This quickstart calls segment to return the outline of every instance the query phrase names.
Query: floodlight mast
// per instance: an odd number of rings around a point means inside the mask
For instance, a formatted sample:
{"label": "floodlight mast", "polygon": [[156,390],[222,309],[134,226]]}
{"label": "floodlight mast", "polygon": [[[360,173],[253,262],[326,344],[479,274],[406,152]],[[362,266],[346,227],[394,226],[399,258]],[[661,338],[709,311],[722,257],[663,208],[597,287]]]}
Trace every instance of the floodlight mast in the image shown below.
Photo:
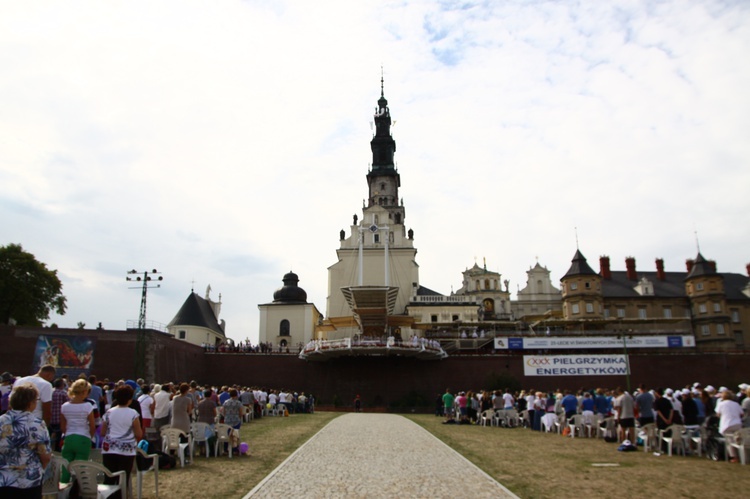
{"label": "floodlight mast", "polygon": [[146,328],[147,296],[147,290],[150,288],[160,288],[160,283],[150,287],[149,284],[154,278],[158,281],[163,281],[163,276],[155,269],[142,272],[143,277],[140,276],[141,272],[134,269],[127,272],[126,281],[131,282],[143,282],[142,286],[132,287],[128,289],[142,289],[138,326],[138,333],[135,352],[135,372],[137,377],[145,377],[146,366],[145,365],[145,355],[147,347]]}

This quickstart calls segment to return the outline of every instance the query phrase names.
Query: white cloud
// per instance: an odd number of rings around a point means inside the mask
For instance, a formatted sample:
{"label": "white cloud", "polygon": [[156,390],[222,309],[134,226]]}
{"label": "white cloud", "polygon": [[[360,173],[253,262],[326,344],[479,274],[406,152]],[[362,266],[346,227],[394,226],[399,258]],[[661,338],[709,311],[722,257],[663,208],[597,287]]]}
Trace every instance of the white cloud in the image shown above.
{"label": "white cloud", "polygon": [[559,280],[573,256],[577,226],[581,249],[595,269],[599,254],[609,254],[616,269],[632,254],[640,268],[653,269],[653,258],[665,257],[667,270],[683,270],[683,259],[695,256],[694,230],[698,230],[704,255],[717,260],[721,271],[743,272],[748,244],[747,226],[750,145],[745,138],[750,118],[750,70],[741,63],[750,42],[750,10],[743,2],[625,2],[584,4],[563,2],[343,2],[301,2],[133,2],[5,3],[0,9],[0,96],[0,183],[1,245],[16,241],[61,273],[70,307],[67,315],[54,321],[72,327],[79,321],[119,328],[137,316],[139,297],[125,286],[124,272],[131,268],[163,270],[164,286],[150,294],[149,319],[169,322],[193,286],[201,295],[208,282],[223,298],[229,336],[257,338],[257,304],[268,302],[288,269],[298,273],[310,300],[324,310],[328,266],[334,263],[339,229],[347,229],[366,194],[371,114],[379,94],[380,64],[385,65],[385,92],[391,107],[408,227],[414,228],[422,284],[445,293],[460,286],[460,272],[477,258],[521,287],[536,256]]}

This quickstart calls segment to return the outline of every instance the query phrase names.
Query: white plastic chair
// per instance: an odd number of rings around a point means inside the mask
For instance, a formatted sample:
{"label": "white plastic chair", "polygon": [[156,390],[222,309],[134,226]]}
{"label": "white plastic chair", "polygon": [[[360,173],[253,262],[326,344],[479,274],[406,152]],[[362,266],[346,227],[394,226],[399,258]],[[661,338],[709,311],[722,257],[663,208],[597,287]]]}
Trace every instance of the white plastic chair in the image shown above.
{"label": "white plastic chair", "polygon": [[[210,453],[209,453],[207,433],[211,426],[206,423],[196,422],[191,424],[191,441],[190,454],[192,460],[195,453],[195,447],[201,444],[203,444],[206,453],[206,457],[208,457]],[[209,431],[213,433],[213,429]]]}
{"label": "white plastic chair", "polygon": [[145,459],[151,459],[151,466],[144,470],[139,470],[136,465],[134,465],[137,481],[137,498],[141,499],[142,497],[143,476],[149,472],[154,472],[155,491],[155,495],[158,499],[158,479],[159,461],[158,454],[148,454],[140,448],[136,448],[137,455],[138,455]]}
{"label": "white plastic chair", "polygon": [[575,414],[569,418],[568,423],[570,427],[570,434],[571,438],[575,438],[577,432],[579,437],[585,435],[586,431],[586,428],[583,416],[579,414]]}
{"label": "white plastic chair", "polygon": [[50,464],[50,468],[45,477],[42,486],[42,496],[49,496],[53,495],[59,499],[66,499],[69,495],[69,494],[74,482],[66,483],[60,483],[61,473],[63,468],[69,469],[69,462],[60,456],[53,454]]}
{"label": "white plastic chair", "polygon": [[[676,424],[670,426],[665,429],[660,431],[660,441],[667,444],[668,455],[672,456],[673,452],[680,452],[684,457],[685,453],[685,447],[683,437],[685,430],[684,426]],[[665,435],[670,432],[670,437]]]}
{"label": "white plastic chair", "polygon": [[655,423],[648,423],[640,428],[640,436],[643,442],[643,448],[644,452],[649,452],[658,450],[660,439],[657,433],[657,428]]}
{"label": "white plastic chair", "polygon": [[[731,448],[737,449],[742,466],[747,464],[747,453],[750,452],[750,428],[743,428],[736,432],[726,435],[727,451]],[[729,458],[729,452],[726,452],[727,458]]]}
{"label": "white plastic chair", "polygon": [[229,458],[232,458],[232,450],[231,433],[233,429],[230,425],[222,424],[217,424],[215,427],[216,438],[215,449],[215,454],[218,458],[219,453],[219,449],[223,449],[223,445],[227,444]]}
{"label": "white plastic chair", "polygon": [[[105,499],[120,490],[122,497],[127,497],[126,471],[122,471],[112,472],[102,464],[90,461],[72,461],[69,466],[70,471],[79,487],[80,497],[83,499]],[[118,477],[118,485],[111,485],[99,484],[97,480],[97,475],[104,475],[111,478]]]}
{"label": "white plastic chair", "polygon": [[492,409],[488,409],[481,414],[480,421],[481,426],[486,426],[488,425],[493,426],[494,415],[494,410]]}
{"label": "white plastic chair", "polygon": [[[184,468],[185,464],[185,450],[190,450],[190,435],[177,428],[170,428],[164,429],[163,427],[161,431],[162,439],[163,452],[169,454],[173,451],[177,453],[182,467]],[[186,437],[188,442],[182,442],[180,437]]]}

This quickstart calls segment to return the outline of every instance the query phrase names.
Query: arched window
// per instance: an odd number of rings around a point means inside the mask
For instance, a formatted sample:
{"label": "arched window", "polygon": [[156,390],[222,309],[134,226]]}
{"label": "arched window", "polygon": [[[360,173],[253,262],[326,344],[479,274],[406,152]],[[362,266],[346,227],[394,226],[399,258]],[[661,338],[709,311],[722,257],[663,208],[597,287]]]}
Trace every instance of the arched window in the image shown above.
{"label": "arched window", "polygon": [[285,319],[280,322],[279,333],[280,336],[289,336],[290,334],[290,324],[288,320]]}

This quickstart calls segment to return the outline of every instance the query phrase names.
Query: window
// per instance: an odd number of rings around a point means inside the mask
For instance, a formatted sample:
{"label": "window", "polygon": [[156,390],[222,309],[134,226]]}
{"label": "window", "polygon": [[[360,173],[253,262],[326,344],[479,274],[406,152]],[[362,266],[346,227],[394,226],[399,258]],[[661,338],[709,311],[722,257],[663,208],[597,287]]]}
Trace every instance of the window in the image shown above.
{"label": "window", "polygon": [[610,318],[610,310],[608,309],[604,309],[604,318]]}
{"label": "window", "polygon": [[379,243],[380,241],[379,234],[374,234],[373,237],[373,242],[375,243]]}
{"label": "window", "polygon": [[699,313],[704,314],[707,312],[707,308],[705,303],[701,303],[700,305],[699,303]]}
{"label": "window", "polygon": [[438,316],[436,315],[431,315],[431,322],[436,323],[438,320]]}
{"label": "window", "polygon": [[663,317],[669,319],[673,318],[672,317],[672,311],[671,307],[664,307],[663,310]]}
{"label": "window", "polygon": [[452,315],[452,321],[457,321],[459,320],[459,316],[457,315]]}
{"label": "window", "polygon": [[647,315],[647,311],[645,307],[639,307],[638,310],[638,315],[639,319],[646,319]]}
{"label": "window", "polygon": [[704,286],[702,282],[698,282],[697,284],[696,282],[696,288],[698,291],[702,291],[704,288]]}
{"label": "window", "polygon": [[724,325],[722,324],[717,324],[716,327],[717,334],[723,335],[724,333],[725,335]]}
{"label": "window", "polygon": [[590,289],[591,285],[590,287],[590,282],[586,281],[585,284],[585,289]]}
{"label": "window", "polygon": [[705,336],[710,335],[710,329],[709,325],[702,325],[701,328],[701,334]]}
{"label": "window", "polygon": [[578,314],[580,313],[579,306],[577,303],[576,304],[572,304],[572,313],[574,314]]}
{"label": "window", "polygon": [[731,318],[732,322],[737,323],[739,323],[740,322],[739,311],[738,309],[732,309],[731,312]]}
{"label": "window", "polygon": [[179,329],[178,334],[179,339],[185,339],[186,337],[186,331],[184,330],[180,330]]}
{"label": "window", "polygon": [[577,290],[577,284],[576,282],[572,282],[570,285],[570,289],[573,290]]}
{"label": "window", "polygon": [[718,302],[714,302],[713,305],[713,311],[716,312],[721,312],[721,304]]}
{"label": "window", "polygon": [[589,313],[593,313],[594,311],[593,303],[587,302],[586,305],[586,312]]}
{"label": "window", "polygon": [[279,331],[279,335],[282,336],[289,336],[290,334],[290,322],[285,319],[280,322]]}
{"label": "window", "polygon": [[617,317],[620,318],[624,318],[625,316],[625,309],[623,308],[617,308]]}

